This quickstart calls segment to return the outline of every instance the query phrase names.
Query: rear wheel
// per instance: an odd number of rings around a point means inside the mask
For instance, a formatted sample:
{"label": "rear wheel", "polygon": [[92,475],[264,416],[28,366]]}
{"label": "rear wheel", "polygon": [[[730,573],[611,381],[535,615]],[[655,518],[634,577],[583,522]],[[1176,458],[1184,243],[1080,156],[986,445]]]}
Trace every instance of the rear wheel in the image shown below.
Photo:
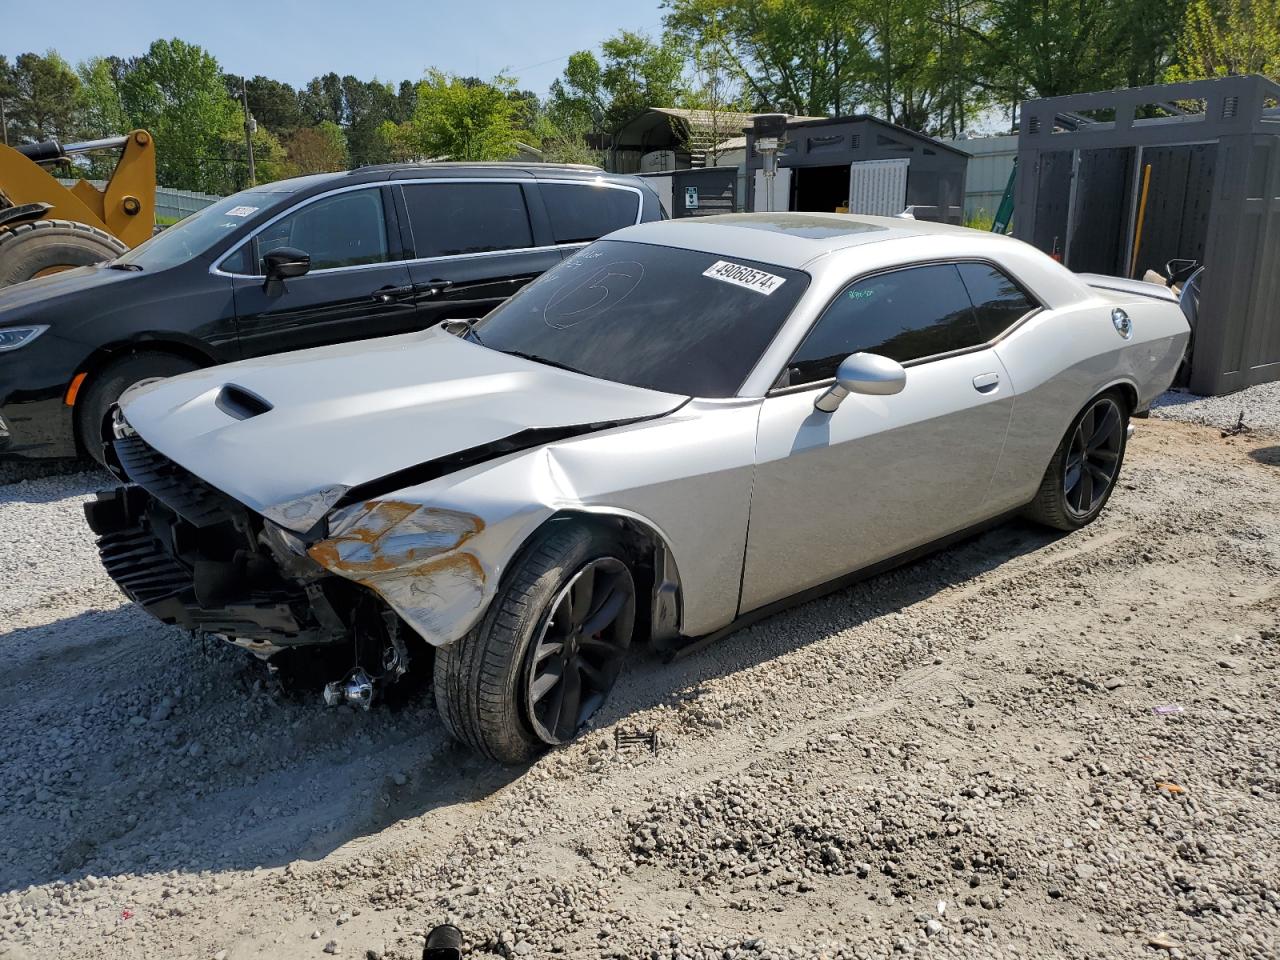
{"label": "rear wheel", "polygon": [[75,267],[89,265],[116,258],[127,251],[127,247],[110,234],[84,223],[62,220],[40,220],[22,224],[0,231],[0,287],[47,275]]}
{"label": "rear wheel", "polygon": [[1110,391],[1093,399],[1074,420],[1049,464],[1036,497],[1026,511],[1030,518],[1060,530],[1073,531],[1095,520],[1106,505],[1120,472],[1126,445],[1129,416],[1126,402],[1120,394]]}
{"label": "rear wheel", "polygon": [[437,706],[447,728],[459,740],[501,763],[518,763],[531,759],[549,746],[573,740],[604,703],[619,674],[632,639],[635,617],[635,584],[624,550],[608,531],[567,521],[555,523],[519,560],[478,628],[456,642],[437,649],[434,678]]}
{"label": "rear wheel", "polygon": [[82,449],[99,462],[103,462],[102,426],[109,409],[129,387],[148,380],[165,378],[198,369],[199,365],[187,357],[161,352],[151,351],[131,354],[111,362],[96,373],[80,393],[75,404],[75,425],[78,441]]}

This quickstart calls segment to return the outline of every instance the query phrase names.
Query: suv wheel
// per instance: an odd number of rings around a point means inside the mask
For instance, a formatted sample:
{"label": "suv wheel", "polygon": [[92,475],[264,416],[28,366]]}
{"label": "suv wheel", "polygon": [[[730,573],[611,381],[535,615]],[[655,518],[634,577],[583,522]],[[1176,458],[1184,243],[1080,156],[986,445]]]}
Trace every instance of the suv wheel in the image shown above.
{"label": "suv wheel", "polygon": [[78,443],[82,449],[100,463],[104,460],[101,438],[103,422],[111,407],[127,389],[143,381],[165,378],[198,369],[199,365],[186,357],[160,352],[139,352],[110,362],[91,378],[75,403],[75,430]]}

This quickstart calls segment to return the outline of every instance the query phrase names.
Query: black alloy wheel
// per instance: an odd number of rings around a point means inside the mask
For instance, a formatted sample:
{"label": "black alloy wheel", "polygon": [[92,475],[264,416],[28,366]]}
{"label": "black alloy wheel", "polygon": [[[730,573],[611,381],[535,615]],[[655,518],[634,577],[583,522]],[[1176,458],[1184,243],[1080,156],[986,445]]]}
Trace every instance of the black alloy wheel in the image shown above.
{"label": "black alloy wheel", "polygon": [[554,598],[527,659],[525,694],[525,716],[538,738],[549,745],[570,741],[603,703],[619,675],[630,643],[635,603],[635,586],[627,565],[615,557],[599,557],[584,564]]}
{"label": "black alloy wheel", "polygon": [[1088,517],[1106,498],[1118,473],[1124,444],[1125,418],[1116,401],[1107,395],[1095,401],[1080,418],[1069,445],[1063,471],[1063,490],[1066,507],[1074,518]]}

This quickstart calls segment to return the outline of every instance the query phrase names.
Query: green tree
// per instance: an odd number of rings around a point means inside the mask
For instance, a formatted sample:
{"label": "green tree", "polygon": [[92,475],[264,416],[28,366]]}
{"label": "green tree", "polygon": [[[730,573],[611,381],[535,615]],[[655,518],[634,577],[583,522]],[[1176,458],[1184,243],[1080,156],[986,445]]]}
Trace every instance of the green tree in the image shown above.
{"label": "green tree", "polygon": [[9,119],[11,140],[27,140],[66,139],[74,135],[77,103],[80,82],[75,72],[55,51],[50,50],[43,56],[29,52],[18,55],[10,71],[10,93],[6,100],[6,114]]}
{"label": "green tree", "polygon": [[14,96],[15,90],[12,67],[5,55],[0,54],[0,142],[10,144],[10,105]]}
{"label": "green tree", "polygon": [[125,72],[125,63],[116,57],[94,57],[79,64],[77,68],[80,84],[77,108],[77,127],[80,135],[88,139],[105,137],[128,132],[131,126],[122,101],[120,88]]}
{"label": "green tree", "polygon": [[387,120],[380,129],[391,154],[398,158],[423,160],[440,159],[480,161],[509,159],[516,153],[518,142],[523,134],[516,122],[517,108],[509,94],[516,88],[513,80],[501,74],[488,83],[468,83],[462,78],[432,69],[418,87],[414,116],[399,126]]}
{"label": "green tree", "polygon": [[1177,61],[1171,72],[1171,79],[1186,80],[1255,73],[1280,80],[1280,0],[1191,0],[1187,5],[1178,47]]}
{"label": "green tree", "polygon": [[216,59],[200,47],[177,39],[153,41],[146,54],[132,62],[121,83],[121,101],[133,125],[149,129],[156,138],[159,181],[167,186],[217,193],[228,192],[228,185],[237,178],[234,172],[244,159],[242,115],[236,103],[229,97]]}
{"label": "green tree", "polygon": [[289,164],[289,174],[293,176],[344,170],[350,167],[350,158],[346,136],[342,128],[330,121],[325,121],[314,127],[302,127],[293,131],[285,145]]}
{"label": "green tree", "polygon": [[345,122],[346,118],[341,78],[333,71],[311,80],[299,95],[300,104],[309,126],[326,120],[341,125]]}
{"label": "green tree", "polygon": [[399,105],[393,86],[375,80],[367,82],[359,80],[352,76],[344,76],[341,81],[345,120],[345,135],[349,150],[349,164],[356,166],[389,160],[385,143],[379,135],[379,128],[384,121],[396,119]]}
{"label": "green tree", "polygon": [[[257,75],[245,81],[244,86],[251,114],[259,125],[266,127],[278,136],[285,136],[299,127],[306,125],[307,119],[302,108],[298,92],[289,84],[261,75]],[[226,84],[231,98],[238,101],[241,97],[241,78],[236,75],[227,75]]]}
{"label": "green tree", "polygon": [[612,134],[645,109],[652,106],[674,106],[685,99],[690,89],[685,75],[686,49],[675,36],[668,34],[656,42],[641,33],[622,31],[602,43],[600,60],[590,51],[579,51],[571,55],[564,74],[552,84],[548,110],[553,122],[561,129],[590,130]]}
{"label": "green tree", "polygon": [[757,108],[807,115],[850,113],[862,98],[869,71],[868,30],[865,15],[866,0],[667,0],[665,25],[695,47],[718,46],[745,82],[750,102]]}
{"label": "green tree", "polygon": [[612,133],[649,107],[674,105],[684,98],[689,88],[684,76],[685,59],[681,47],[670,37],[664,37],[661,42],[655,42],[643,34],[629,31],[623,31],[602,43],[603,66],[601,84],[609,99],[605,112],[605,128]]}

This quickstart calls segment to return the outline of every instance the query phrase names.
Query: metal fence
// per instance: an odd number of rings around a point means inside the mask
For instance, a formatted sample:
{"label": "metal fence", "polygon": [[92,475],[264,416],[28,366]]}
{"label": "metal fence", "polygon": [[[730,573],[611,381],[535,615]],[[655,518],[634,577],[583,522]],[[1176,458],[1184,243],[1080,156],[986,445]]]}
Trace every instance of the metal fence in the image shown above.
{"label": "metal fence", "polygon": [[967,170],[964,209],[966,219],[993,216],[998,209],[1018,152],[1018,138],[1015,134],[967,139],[949,139],[942,142],[966,153],[971,157]]}

